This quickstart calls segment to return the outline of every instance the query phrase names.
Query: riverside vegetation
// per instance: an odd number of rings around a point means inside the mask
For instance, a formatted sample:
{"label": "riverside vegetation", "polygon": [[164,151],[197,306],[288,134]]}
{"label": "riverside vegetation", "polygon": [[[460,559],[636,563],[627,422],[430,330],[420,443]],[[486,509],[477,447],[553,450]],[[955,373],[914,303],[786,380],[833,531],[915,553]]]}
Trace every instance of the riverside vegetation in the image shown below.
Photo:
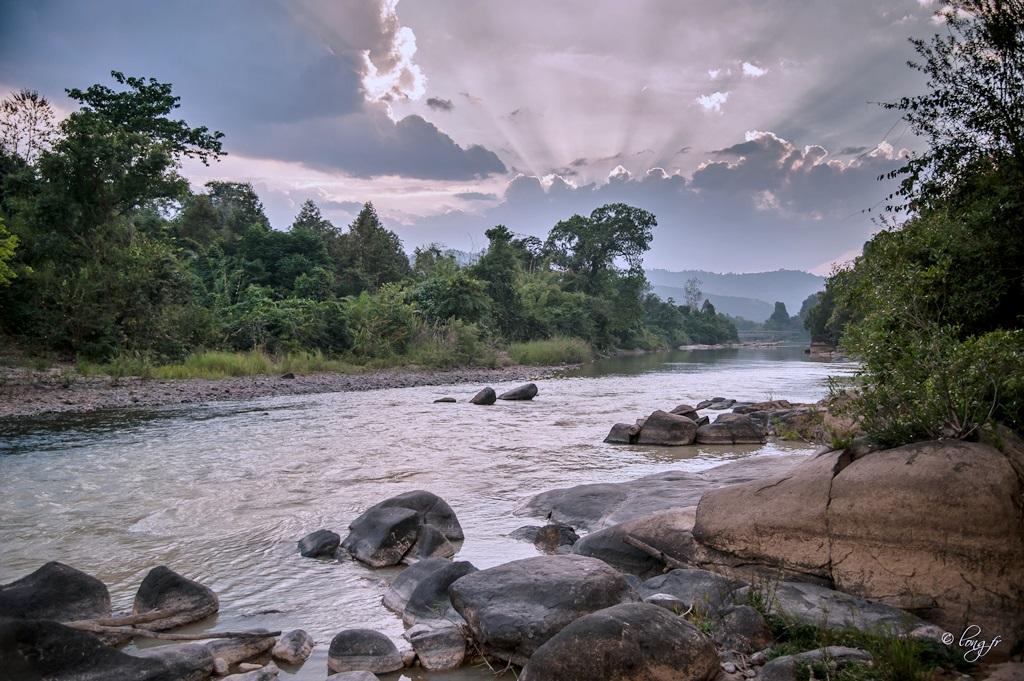
{"label": "riverside vegetation", "polygon": [[[84,371],[203,377],[278,370],[295,365],[328,371],[401,364],[441,367],[498,364],[507,345],[514,361],[550,364],[578,362],[609,348],[653,348],[736,340],[736,328],[709,304],[699,308],[662,301],[651,293],[640,260],[651,243],[655,215],[624,204],[605,204],[586,216],[575,215],[554,225],[546,240],[518,236],[500,225],[487,230],[488,247],[480,256],[465,263],[435,245],[417,249],[410,261],[398,237],[383,226],[372,204],[366,203],[346,230],[329,222],[313,201],[305,201],[288,231],[273,230],[250,184],[216,181],[195,193],[178,171],[185,157],[211,163],[223,155],[222,134],[171,117],[179,102],[170,84],[114,72],[115,89],[99,84],[66,92],[81,105],[55,128],[49,102],[32,91],[15,92],[0,109],[0,330],[30,355],[77,359]],[[246,353],[233,359],[223,353]]]}

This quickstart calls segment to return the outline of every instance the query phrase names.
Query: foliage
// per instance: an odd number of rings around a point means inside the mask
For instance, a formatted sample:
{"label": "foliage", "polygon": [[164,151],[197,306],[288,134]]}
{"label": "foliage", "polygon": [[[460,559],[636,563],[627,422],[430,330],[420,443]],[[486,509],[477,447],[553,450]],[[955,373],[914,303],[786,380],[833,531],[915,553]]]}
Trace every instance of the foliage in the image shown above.
{"label": "foliage", "polygon": [[46,98],[32,90],[21,90],[14,93],[7,99],[0,103],[0,151],[7,155],[19,158],[30,165],[36,161],[41,153],[49,148],[55,135],[54,114]]}
{"label": "foliage", "polygon": [[584,363],[591,360],[593,355],[590,347],[586,342],[576,338],[559,336],[550,339],[513,343],[509,347],[509,355],[516,363],[526,365],[555,365]]}
{"label": "foliage", "polygon": [[4,286],[17,276],[16,271],[11,267],[10,263],[14,257],[16,248],[18,244],[18,240],[17,236],[10,233],[7,229],[1,216],[0,219],[0,286]]}

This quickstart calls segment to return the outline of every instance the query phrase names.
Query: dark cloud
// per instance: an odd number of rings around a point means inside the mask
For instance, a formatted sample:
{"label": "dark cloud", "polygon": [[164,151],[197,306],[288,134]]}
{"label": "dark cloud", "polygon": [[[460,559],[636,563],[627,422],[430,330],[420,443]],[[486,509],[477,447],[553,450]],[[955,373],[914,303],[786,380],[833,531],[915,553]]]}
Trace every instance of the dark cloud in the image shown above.
{"label": "dark cloud", "polygon": [[865,146],[849,146],[843,148],[837,152],[837,155],[842,156],[854,155],[858,155],[870,150],[870,148]]}
{"label": "dark cloud", "polygon": [[453,110],[455,106],[452,100],[435,97],[429,97],[426,101],[427,106],[435,110],[449,112]]}
{"label": "dark cloud", "polygon": [[339,201],[319,199],[313,198],[314,202],[324,210],[334,210],[352,214],[358,213],[362,209],[364,204],[358,201]]}
{"label": "dark cloud", "polygon": [[454,194],[455,197],[460,199],[472,201],[491,201],[498,200],[499,197],[493,193],[488,193],[471,191],[469,192],[461,192]]}

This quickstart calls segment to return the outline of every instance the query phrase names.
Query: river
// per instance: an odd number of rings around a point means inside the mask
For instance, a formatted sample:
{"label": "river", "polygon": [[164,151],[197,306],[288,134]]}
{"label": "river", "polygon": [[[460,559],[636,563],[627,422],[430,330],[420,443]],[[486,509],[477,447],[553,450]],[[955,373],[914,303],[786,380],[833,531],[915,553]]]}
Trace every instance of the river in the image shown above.
{"label": "river", "polygon": [[[335,632],[352,627],[373,627],[400,641],[402,622],[381,605],[381,596],[398,569],[371,570],[360,565],[299,558],[295,542],[309,531],[325,527],[344,535],[347,523],[371,504],[403,491],[426,488],[446,499],[457,512],[467,537],[457,557],[484,568],[537,553],[532,545],[507,538],[508,532],[537,520],[513,517],[512,510],[520,500],[542,490],[595,481],[618,481],[675,468],[700,469],[739,457],[794,452],[810,447],[788,442],[745,447],[704,446],[671,448],[608,445],[601,442],[612,424],[718,395],[743,400],[815,401],[827,393],[827,376],[852,372],[852,363],[811,361],[799,347],[680,351],[604,360],[538,383],[541,392],[534,402],[507,402],[484,408],[464,403],[480,386],[438,386],[284,397],[147,411],[61,418],[43,425],[3,424],[0,431],[0,584],[21,577],[48,560],[59,560],[96,576],[109,586],[116,611],[129,609],[139,583],[149,569],[161,563],[214,589],[222,608],[216,619],[191,628],[306,628],[319,644],[301,670],[285,669],[282,679],[324,679],[328,643]],[[487,669],[470,667],[450,674],[405,673],[406,678],[454,681],[493,678]],[[459,398],[458,404],[435,404],[431,401],[446,394]]]}

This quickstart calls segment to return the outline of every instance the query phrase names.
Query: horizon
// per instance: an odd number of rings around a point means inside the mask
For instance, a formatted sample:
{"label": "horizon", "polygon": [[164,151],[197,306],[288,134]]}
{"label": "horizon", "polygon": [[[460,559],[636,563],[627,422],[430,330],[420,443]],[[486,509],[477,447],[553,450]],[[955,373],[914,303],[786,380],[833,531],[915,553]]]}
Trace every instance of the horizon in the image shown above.
{"label": "horizon", "polygon": [[[559,6],[475,7],[433,2],[304,2],[293,5],[225,3],[136,7],[124,0],[84,5],[59,1],[29,5],[5,0],[0,45],[0,95],[25,87],[42,92],[61,112],[72,108],[62,89],[108,81],[111,68],[172,83],[186,121],[225,132],[226,158],[208,167],[189,161],[183,171],[195,190],[213,179],[252,182],[275,229],[287,228],[304,200],[312,198],[339,227],[351,221],[364,201],[372,201],[409,250],[432,243],[473,253],[484,245],[483,231],[499,222],[519,234],[543,236],[557,221],[618,200],[650,210],[659,218],[647,268],[747,273],[791,269],[826,275],[834,264],[849,261],[878,228],[873,219],[895,184],[876,179],[900,165],[905,154],[919,148],[897,116],[876,104],[922,88],[920,76],[900,65],[913,53],[907,38],[934,34],[939,3],[916,0],[805,7],[786,1],[772,10],[740,6],[692,11],[655,0],[626,8],[610,3]],[[841,41],[852,32],[865,33],[871,40]],[[219,31],[230,21],[230,39]]]}

